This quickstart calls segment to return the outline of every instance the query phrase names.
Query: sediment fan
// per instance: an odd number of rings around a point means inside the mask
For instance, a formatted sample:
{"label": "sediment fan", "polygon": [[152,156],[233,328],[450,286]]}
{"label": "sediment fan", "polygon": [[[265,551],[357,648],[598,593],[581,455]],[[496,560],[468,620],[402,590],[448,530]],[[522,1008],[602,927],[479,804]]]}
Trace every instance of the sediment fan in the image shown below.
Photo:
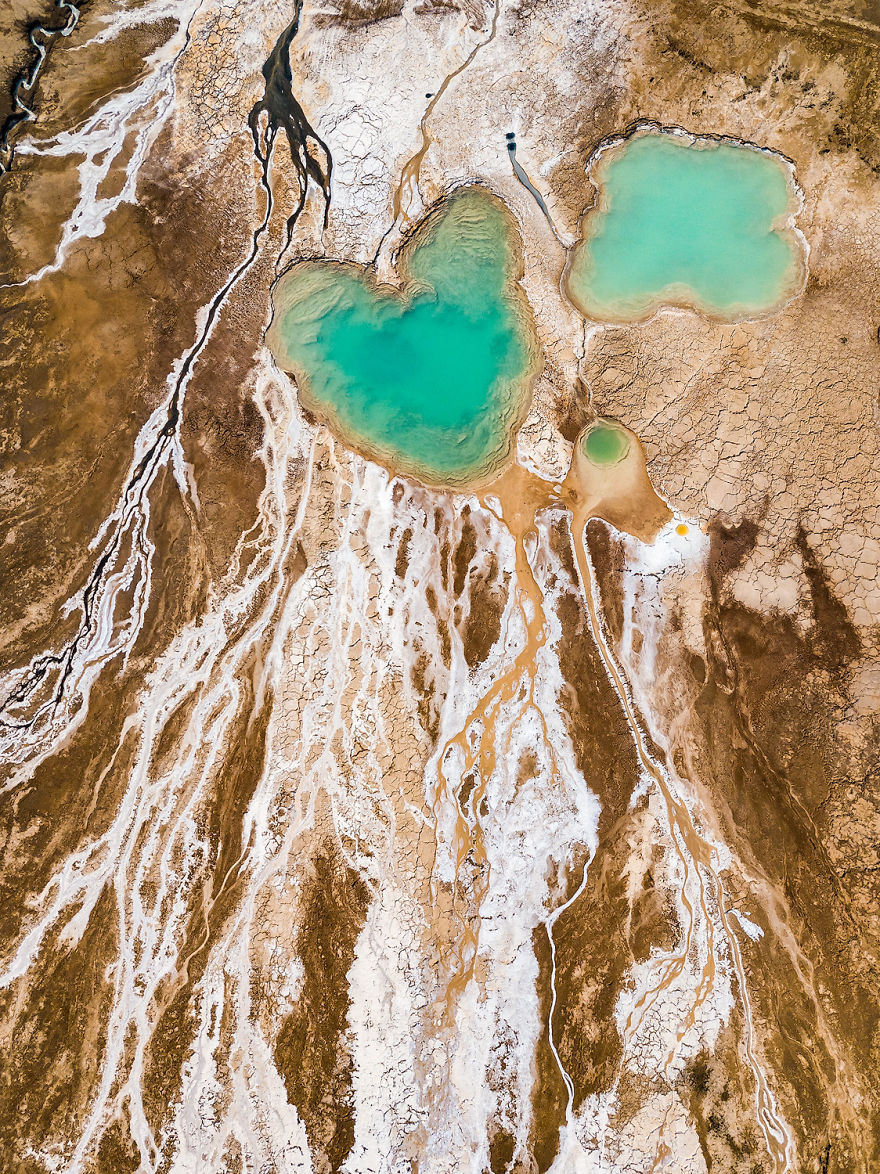
{"label": "sediment fan", "polygon": [[875,24],[790,3],[782,10],[595,0],[357,0],[164,0],[22,3],[0,15],[0,64],[11,87],[0,174],[0,508],[0,1168],[35,1173],[570,1174],[653,1170],[848,1173],[877,1166],[878,996],[877,864],[880,558],[877,322],[880,86]]}

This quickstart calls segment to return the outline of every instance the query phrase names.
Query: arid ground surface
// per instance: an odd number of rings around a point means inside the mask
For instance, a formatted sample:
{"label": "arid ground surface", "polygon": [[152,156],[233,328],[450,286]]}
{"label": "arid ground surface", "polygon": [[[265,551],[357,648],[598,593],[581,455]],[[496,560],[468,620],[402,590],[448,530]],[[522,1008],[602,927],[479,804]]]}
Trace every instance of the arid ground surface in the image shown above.
{"label": "arid ground surface", "polygon": [[[32,110],[4,137],[0,231],[0,1170],[10,1174],[245,1171],[365,1174],[578,1174],[614,1172],[863,1174],[880,1168],[880,14],[874,4],[789,0],[304,0],[89,0],[78,8],[16,0],[0,16],[1,117]],[[423,485],[348,448],[308,412],[265,344],[276,277],[300,258],[367,264],[393,283],[400,244],[452,189],[487,187],[515,217],[543,364],[506,473],[471,490]],[[778,312],[730,324],[674,307],[625,327],[586,321],[563,295],[566,259],[595,193],[586,173],[595,148],[639,120],[755,143],[794,165],[806,286]],[[621,422],[632,438],[623,475],[608,484],[570,466],[577,436],[598,416]],[[35,68],[34,23],[56,29],[32,89],[10,89]]]}

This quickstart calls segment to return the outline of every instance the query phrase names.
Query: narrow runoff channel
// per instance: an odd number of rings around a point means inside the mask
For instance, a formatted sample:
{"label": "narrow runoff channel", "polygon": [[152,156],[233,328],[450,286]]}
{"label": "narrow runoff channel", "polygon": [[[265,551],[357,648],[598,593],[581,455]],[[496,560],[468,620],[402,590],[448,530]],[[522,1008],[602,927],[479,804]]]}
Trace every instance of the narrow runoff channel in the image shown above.
{"label": "narrow runoff channel", "polygon": [[[744,1022],[744,1044],[749,1065],[755,1081],[757,1118],[769,1153],[780,1172],[793,1170],[794,1142],[754,1051],[754,1031],[749,997],[738,940],[729,920],[723,883],[715,863],[717,851],[714,845],[700,834],[685,800],[674,785],[665,768],[648,749],[640,718],[623,670],[614,655],[601,622],[595,576],[586,541],[586,527],[592,514],[581,500],[572,510],[572,545],[592,636],[624,713],[641,767],[662,796],[675,849],[686,878],[678,894],[689,918],[681,950],[667,961],[659,984],[642,993],[626,1022],[626,1035],[631,1034],[659,994],[682,974],[690,952],[698,914],[688,894],[688,880],[695,879],[699,895],[699,918],[708,930],[708,954],[696,996],[676,1040],[679,1044],[711,992],[716,975],[716,927],[712,911],[716,910],[739,986]],[[675,1053],[670,1050],[663,1065],[664,1075],[672,1063]],[[663,1142],[662,1131],[657,1150]]]}
{"label": "narrow runoff channel", "polygon": [[[741,996],[745,1051],[755,1083],[756,1115],[768,1151],[779,1174],[794,1169],[794,1142],[755,1052],[750,1001],[738,942],[727,911],[716,846],[700,833],[684,795],[656,750],[659,737],[649,741],[650,715],[639,712],[623,666],[613,650],[602,621],[597,585],[586,539],[587,523],[597,517],[642,543],[700,550],[701,542],[683,538],[694,528],[669,510],[651,487],[640,441],[615,421],[598,421],[588,426],[577,442],[569,473],[562,483],[549,482],[515,463],[478,495],[482,506],[507,528],[515,544],[515,603],[526,637],[517,655],[470,711],[456,734],[446,740],[437,758],[438,788],[434,814],[439,830],[443,804],[455,811],[454,852],[456,878],[464,871],[475,879],[457,919],[458,930],[437,1021],[451,1026],[468,984],[480,980],[481,909],[490,887],[492,864],[481,823],[484,796],[498,764],[499,748],[511,755],[511,730],[532,718],[542,740],[538,757],[552,765],[546,786],[563,788],[570,765],[559,760],[558,746],[536,694],[536,678],[549,631],[547,602],[534,565],[539,539],[538,516],[545,512],[567,515],[570,541],[589,630],[626,721],[643,778],[662,797],[670,837],[684,877],[678,894],[685,916],[679,946],[664,957],[653,980],[641,989],[622,1026],[624,1056],[655,1002],[682,977],[700,933],[706,936],[706,953],[690,1005],[661,1064],[662,1076],[669,1077],[680,1047],[710,996],[727,958],[732,965]],[[555,923],[584,894],[596,845],[592,846],[575,891],[543,919],[551,954],[549,1042],[567,1092],[567,1122],[555,1171],[582,1154],[574,1108],[574,1085],[560,1057],[553,1029],[557,1004]],[[656,1153],[673,1152],[664,1121],[656,1138]],[[502,714],[505,730],[495,730]]]}

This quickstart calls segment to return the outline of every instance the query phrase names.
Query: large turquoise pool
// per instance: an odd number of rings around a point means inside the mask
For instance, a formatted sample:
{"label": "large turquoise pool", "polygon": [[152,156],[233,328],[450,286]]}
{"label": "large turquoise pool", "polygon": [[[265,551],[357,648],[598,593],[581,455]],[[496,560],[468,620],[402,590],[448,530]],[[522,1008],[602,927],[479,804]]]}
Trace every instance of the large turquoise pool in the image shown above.
{"label": "large turquoise pool", "polygon": [[504,462],[525,411],[539,360],[531,315],[518,281],[521,271],[518,233],[510,214],[485,190],[471,187],[452,195],[405,246],[399,263],[400,289],[378,283],[370,269],[327,261],[298,263],[280,279],[274,294],[275,317],[267,339],[280,365],[295,374],[304,406],[329,424],[347,444],[431,483],[463,483],[483,477]]}
{"label": "large turquoise pool", "polygon": [[608,321],[633,321],[647,316],[662,304],[687,305],[728,320],[774,310],[797,290],[803,275],[802,250],[788,222],[795,209],[793,190],[785,167],[776,157],[748,147],[657,132],[641,132],[602,153],[592,175],[598,187],[597,205],[584,216],[582,238],[573,251],[565,281],[569,297],[588,317]]}

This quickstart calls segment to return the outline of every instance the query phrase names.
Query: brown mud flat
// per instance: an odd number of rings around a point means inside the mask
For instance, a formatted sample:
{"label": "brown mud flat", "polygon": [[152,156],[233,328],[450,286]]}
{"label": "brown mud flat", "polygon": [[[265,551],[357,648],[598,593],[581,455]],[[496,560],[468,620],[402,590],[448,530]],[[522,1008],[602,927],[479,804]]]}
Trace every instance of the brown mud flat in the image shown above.
{"label": "brown mud flat", "polygon": [[292,1103],[305,1123],[316,1171],[325,1174],[340,1170],[354,1144],[354,1122],[351,1101],[351,1058],[347,1055],[345,1038],[349,1001],[348,972],[354,959],[354,948],[366,917],[370,893],[357,871],[347,866],[333,840],[327,840],[313,862],[314,876],[308,882],[303,919],[299,928],[297,947],[306,969],[296,1008],[284,1020],[275,1047],[275,1059]]}
{"label": "brown mud flat", "polygon": [[[706,684],[693,700],[694,717],[706,743],[699,769],[724,807],[725,831],[785,910],[785,924],[800,945],[793,957],[791,942],[773,941],[772,949],[750,950],[750,969],[778,1075],[790,1083],[788,1108],[800,1134],[802,1158],[841,1172],[873,1159],[877,1152],[876,1115],[853,1113],[854,1104],[870,1104],[878,1076],[876,1048],[880,1025],[875,995],[880,963],[880,921],[866,905],[859,875],[841,869],[831,852],[836,830],[828,818],[834,795],[855,774],[868,794],[877,789],[878,765],[876,746],[857,762],[835,729],[834,714],[846,708],[848,668],[860,652],[860,640],[802,535],[800,540],[808,574],[814,623],[806,639],[787,622],[760,616],[724,597],[724,579],[746,556],[758,533],[758,526],[744,521],[736,529],[715,526],[710,554],[711,600],[705,618],[711,654]],[[848,838],[865,834],[851,824],[842,833]],[[778,926],[773,918],[768,928],[775,938]]]}
{"label": "brown mud flat", "polygon": [[[800,306],[746,334],[704,322],[608,331],[590,344],[579,386],[572,382],[551,423],[573,444],[597,411],[625,421],[642,437],[653,484],[706,522],[710,552],[697,589],[701,653],[674,607],[659,640],[652,718],[670,732],[670,754],[741,863],[724,878],[728,899],[764,932],[758,941],[738,935],[762,1064],[796,1140],[795,1170],[865,1174],[880,1162],[880,1048],[877,824],[880,812],[875,632],[843,598],[852,581],[872,578],[867,561],[841,575],[836,553],[858,524],[877,538],[876,517],[839,512],[821,539],[809,509],[830,477],[853,499],[872,476],[870,430],[852,406],[876,401],[876,264],[854,219],[837,236],[816,201],[810,282]],[[479,821],[489,819],[477,770],[458,789],[460,868],[455,884],[432,884],[437,835],[424,791],[426,765],[445,741],[444,713],[452,670],[492,687],[504,673],[505,609],[519,589],[532,652],[547,638],[527,608],[552,586],[562,682],[558,700],[580,769],[603,807],[587,887],[554,924],[555,967],[545,926],[533,933],[538,1020],[527,1154],[519,1151],[508,1107],[488,1119],[486,1147],[492,1174],[547,1170],[557,1155],[569,1097],[550,1034],[581,1110],[591,1095],[619,1090],[618,1135],[654,1095],[678,1097],[708,1170],[776,1174],[756,1122],[754,1073],[743,1058],[747,1025],[738,1002],[712,1050],[698,1051],[672,1085],[626,1071],[614,1011],[633,966],[676,945],[681,929],[655,844],[634,895],[623,881],[646,808],[628,716],[601,658],[580,580],[585,558],[595,577],[594,609],[613,653],[627,626],[625,531],[649,538],[668,518],[659,499],[595,495],[573,525],[573,498],[518,471],[454,510],[446,495],[400,481],[391,502],[393,545],[370,553],[367,518],[355,544],[367,562],[389,561],[394,607],[411,608],[403,675],[384,684],[400,726],[388,721],[375,790],[386,792],[424,917],[413,947],[442,988],[482,980],[474,919],[484,890]],[[218,104],[238,123],[200,169],[200,147],[166,129],[140,171],[138,202],[112,212],[102,236],[74,244],[60,272],[0,292],[2,320],[0,666],[10,670],[70,638],[77,619],[62,612],[92,571],[89,543],[120,496],[137,433],[166,392],[169,370],[194,342],[197,315],[247,254],[265,205],[246,117],[261,90],[259,61],[238,102],[178,87],[181,122],[204,126]],[[128,792],[145,728],[145,684],[181,632],[204,625],[238,542],[259,517],[267,427],[252,385],[273,280],[303,176],[276,154],[272,174],[276,203],[263,250],[227,301],[188,388],[179,433],[200,504],[197,510],[167,467],[150,491],[153,582],[141,629],[126,662],[111,660],[94,683],[86,717],[3,801],[0,819],[0,955],[4,966],[41,909],[41,893],[74,854],[109,832]],[[582,162],[599,139],[645,113],[702,132],[768,136],[831,201],[840,197],[822,168],[830,162],[852,181],[846,203],[875,207],[880,166],[878,29],[868,10],[652,1],[639,5],[637,28],[609,27],[604,49],[557,4],[519,4],[484,58],[515,43],[519,69],[532,31],[573,29],[566,66],[592,87],[584,104],[530,101],[535,135],[574,146],[544,176],[559,212],[574,224],[590,193]],[[269,768],[269,732],[286,689],[320,687],[332,650],[304,636],[275,693],[270,666],[288,592],[305,578],[320,621],[348,599],[330,574],[327,544],[344,526],[360,470],[310,422],[315,467],[299,456],[283,470],[292,499],[313,476],[313,504],[279,574],[284,586],[270,624],[230,675],[234,712],[193,821],[206,847],[188,875],[175,962],[145,1009],[142,1105],[157,1138],[174,1116],[201,1021],[201,982],[253,883],[243,868],[248,813]],[[292,768],[271,826],[292,840],[286,876],[302,882],[280,929],[266,917],[258,927],[304,964],[296,1004],[275,1023],[275,996],[248,971],[254,1010],[320,1170],[336,1171],[353,1152],[358,1100],[349,977],[367,917],[376,846],[343,838],[335,822],[365,800],[356,774],[293,831],[305,780]],[[158,871],[134,881],[119,861],[109,870],[78,941],[51,925],[29,968],[0,993],[0,1152],[11,1169],[38,1174],[51,1167],[31,1151],[71,1155],[100,1082],[120,957],[118,883],[124,909],[158,891]],[[171,34],[168,22],[133,27],[109,45],[84,44],[114,5],[94,0],[75,35],[47,60],[33,142],[44,143],[140,77],[147,56]],[[76,158],[21,154],[0,188],[4,217],[0,269],[17,281],[51,261],[76,195]],[[189,800],[186,753],[205,690],[195,686],[162,721],[149,755],[148,779],[174,778],[176,812]],[[800,569],[801,610],[743,604],[742,576],[762,543]],[[444,146],[446,108],[466,79],[454,62],[454,84],[398,153],[405,174],[388,183],[389,207]],[[129,1104],[124,1100],[97,1129],[84,1169],[114,1174],[142,1166]],[[326,4],[313,22],[329,40],[348,27],[360,47],[400,26],[395,2]],[[0,18],[0,54],[9,75],[21,66],[20,22],[38,13],[25,3]],[[556,581],[546,584],[529,561],[536,513],[550,526]],[[228,1096],[236,1025],[230,996],[218,1028],[217,1073]],[[518,549],[514,568],[490,545],[496,492]],[[761,403],[753,434],[722,434],[723,410]],[[805,501],[786,461],[798,446],[819,489]],[[802,417],[797,445],[772,417],[788,396]],[[246,1170],[256,1159],[230,1140],[217,1170]],[[469,4],[458,13],[471,29],[496,32],[488,8]],[[443,27],[443,4],[418,5],[412,19]],[[700,461],[708,453],[732,491],[723,500]],[[248,619],[238,615],[215,638],[232,649]],[[236,32],[197,31],[200,54],[212,35],[237,53]],[[137,1030],[125,1038],[117,1088],[130,1069]],[[417,1045],[445,1036],[425,1011]],[[522,69],[523,99],[550,79]],[[736,464],[757,436],[764,445],[756,464]],[[834,433],[832,458],[819,442],[823,427]],[[581,857],[561,896],[575,896]],[[261,30],[268,54],[282,27]],[[373,671],[366,657],[352,695]],[[518,785],[536,769],[524,755]],[[325,212],[316,188],[312,221]],[[518,699],[520,677],[502,683]],[[323,726],[308,730],[320,750]]]}

